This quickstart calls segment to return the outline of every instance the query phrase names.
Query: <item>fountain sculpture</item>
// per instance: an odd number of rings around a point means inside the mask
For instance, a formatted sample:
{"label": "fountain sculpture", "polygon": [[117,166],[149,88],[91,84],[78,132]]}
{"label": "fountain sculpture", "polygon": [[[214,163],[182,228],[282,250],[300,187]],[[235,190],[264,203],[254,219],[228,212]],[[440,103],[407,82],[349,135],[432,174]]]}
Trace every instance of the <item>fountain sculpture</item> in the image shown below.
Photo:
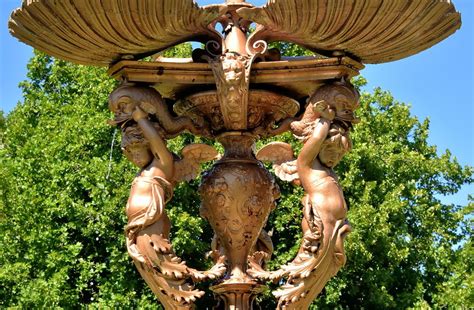
{"label": "fountain sculpture", "polygon": [[[251,309],[253,300],[264,288],[265,280],[283,283],[274,293],[280,309],[306,309],[345,262],[343,239],[352,230],[346,219],[347,208],[337,177],[332,169],[351,148],[350,131],[357,122],[354,112],[358,105],[359,95],[349,81],[364,67],[361,63],[380,63],[404,58],[428,48],[455,32],[460,26],[460,17],[450,0],[351,0],[270,0],[264,7],[256,7],[242,0],[229,0],[224,4],[199,7],[191,0],[84,0],[68,1],[36,0],[26,2],[12,14],[9,24],[10,32],[22,41],[55,57],[86,65],[109,66],[109,74],[122,82],[110,96],[109,106],[115,117],[113,123],[121,129],[124,155],[142,170],[133,181],[126,211],[129,220],[126,230],[128,251],[141,275],[166,309],[189,309],[204,293],[193,286],[199,281],[213,280],[211,290],[222,299],[226,309]],[[209,221],[215,233],[212,249],[213,267],[204,272],[189,267],[173,251],[169,238],[170,222],[166,214],[166,203],[173,197],[173,188],[179,181],[188,181],[199,175],[200,163],[216,160],[212,168],[204,173],[199,191],[202,200],[201,215]],[[272,241],[263,228],[271,211],[277,206],[280,193],[274,177],[263,165],[264,161],[273,163],[275,175],[285,181],[301,185],[305,192],[302,202],[302,243],[294,260],[274,271],[265,270],[265,263],[272,254]],[[188,145],[182,151],[181,158],[177,158],[166,148],[166,140],[184,131],[219,141],[226,151],[220,156],[212,146],[201,144]],[[185,41],[200,41],[205,48],[194,50],[192,59],[168,59],[159,57],[150,61],[139,60]],[[281,58],[279,50],[267,46],[274,41],[293,42],[315,52],[315,57]],[[255,153],[254,144],[259,139],[277,135],[290,130],[303,144],[297,157],[288,143],[272,142]],[[222,24],[222,35],[215,27]]]}

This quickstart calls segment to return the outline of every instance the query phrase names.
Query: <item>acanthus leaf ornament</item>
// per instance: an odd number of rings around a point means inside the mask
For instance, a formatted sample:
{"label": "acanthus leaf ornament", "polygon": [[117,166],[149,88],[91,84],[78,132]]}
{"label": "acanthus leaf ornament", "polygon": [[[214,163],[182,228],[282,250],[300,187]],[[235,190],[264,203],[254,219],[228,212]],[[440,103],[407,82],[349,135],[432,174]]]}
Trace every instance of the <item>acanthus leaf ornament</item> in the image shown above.
{"label": "acanthus leaf ornament", "polygon": [[[241,19],[234,11],[228,13],[220,20],[224,28],[225,37],[222,41],[222,55],[210,54],[214,57],[204,57],[209,63],[215,77],[217,90],[221,112],[225,126],[229,130],[244,130],[248,128],[248,110],[250,78],[251,67],[253,63],[257,58],[262,56],[268,50],[268,45],[263,41],[259,41],[252,44],[246,38],[249,22]],[[245,48],[241,47],[245,44]]]}

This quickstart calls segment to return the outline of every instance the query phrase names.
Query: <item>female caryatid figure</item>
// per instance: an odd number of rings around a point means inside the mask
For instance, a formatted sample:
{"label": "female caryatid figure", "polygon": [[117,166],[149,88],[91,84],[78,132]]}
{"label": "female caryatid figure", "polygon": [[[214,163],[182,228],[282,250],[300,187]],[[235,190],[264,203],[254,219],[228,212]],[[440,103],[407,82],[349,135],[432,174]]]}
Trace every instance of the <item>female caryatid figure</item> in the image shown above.
{"label": "female caryatid figure", "polygon": [[346,218],[347,208],[343,193],[333,169],[351,148],[351,143],[348,133],[353,123],[358,122],[353,113],[358,104],[358,93],[350,86],[339,82],[323,87],[310,98],[302,119],[291,124],[291,129],[295,136],[303,142],[303,146],[296,160],[290,145],[278,142],[267,145],[257,153],[258,160],[273,161],[275,172],[281,179],[299,184],[304,188],[305,194],[302,200],[303,206],[303,218],[302,222],[303,240],[297,256],[291,263],[274,272],[265,272],[254,265],[252,271],[255,276],[265,279],[278,279],[288,276],[288,282],[273,294],[279,298],[279,307],[286,309],[302,309],[307,308],[324,287],[326,283],[345,263],[343,240],[346,234],[351,230]]}
{"label": "female caryatid figure", "polygon": [[352,86],[346,83],[336,82],[335,83],[323,86],[310,98],[302,120],[291,124],[292,133],[303,142],[303,146],[297,159],[296,164],[299,180],[306,193],[302,200],[304,207],[302,226],[304,238],[300,253],[309,252],[315,253],[330,245],[331,241],[336,237],[335,233],[339,235],[336,259],[341,266],[346,262],[343,249],[343,238],[350,228],[346,221],[347,206],[337,176],[333,170],[347,152],[351,150],[352,144],[348,134],[354,123],[358,122],[354,115],[354,111],[358,106],[359,94]]}
{"label": "female caryatid figure", "polygon": [[[330,245],[335,233],[346,223],[347,206],[337,177],[333,169],[340,161],[346,152],[351,149],[351,143],[346,130],[336,122],[332,123],[335,112],[329,105],[325,107],[320,104],[313,107],[321,116],[315,121],[313,130],[305,139],[304,144],[296,161],[297,170],[300,182],[306,193],[302,200],[304,208],[302,224],[304,241],[299,253],[315,253]],[[339,257],[341,265],[345,263],[342,248]],[[344,231],[348,230],[350,226],[345,226]],[[340,231],[340,237],[345,237]]]}
{"label": "female caryatid figure", "polygon": [[213,147],[201,144],[195,144],[185,147],[182,152],[182,159],[176,160],[174,155],[167,149],[162,128],[148,119],[149,115],[137,105],[132,113],[133,122],[128,122],[127,126],[122,127],[123,138],[122,143],[123,152],[130,161],[142,169],[133,181],[126,209],[128,220],[126,228],[127,249],[141,275],[167,309],[183,309],[192,308],[192,302],[205,293],[195,289],[189,281],[191,279],[195,282],[220,277],[226,271],[223,262],[224,258],[218,259],[215,266],[207,271],[201,272],[187,266],[173,251],[169,241],[170,221],[165,212],[165,205],[171,198],[175,182],[193,179],[199,171],[200,163],[214,159],[219,155]]}
{"label": "female caryatid figure", "polygon": [[156,258],[156,253],[169,251],[169,241],[170,221],[164,210],[166,202],[171,199],[173,187],[169,180],[173,178],[174,163],[173,154],[169,152],[163,139],[158,131],[148,119],[147,113],[136,107],[132,115],[138,125],[125,127],[122,143],[123,152],[130,161],[142,169],[133,181],[126,210],[129,221],[126,229],[127,235],[127,246],[129,253],[134,259],[153,267]]}

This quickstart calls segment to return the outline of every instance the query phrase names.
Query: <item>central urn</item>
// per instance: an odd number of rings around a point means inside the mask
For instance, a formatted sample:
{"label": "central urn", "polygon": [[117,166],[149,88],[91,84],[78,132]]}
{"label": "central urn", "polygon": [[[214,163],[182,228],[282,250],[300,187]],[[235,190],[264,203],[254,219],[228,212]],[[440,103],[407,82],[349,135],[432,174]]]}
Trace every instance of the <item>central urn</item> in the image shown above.
{"label": "central urn", "polygon": [[246,273],[248,256],[256,243],[260,233],[266,222],[270,212],[275,206],[275,202],[280,193],[273,177],[255,157],[253,150],[255,139],[252,135],[238,132],[232,132],[221,135],[218,140],[225,148],[224,156],[208,171],[204,174],[200,188],[202,202],[201,209],[201,215],[209,221],[216,234],[215,246],[221,253],[227,257],[228,272],[222,284],[255,283],[253,279]]}

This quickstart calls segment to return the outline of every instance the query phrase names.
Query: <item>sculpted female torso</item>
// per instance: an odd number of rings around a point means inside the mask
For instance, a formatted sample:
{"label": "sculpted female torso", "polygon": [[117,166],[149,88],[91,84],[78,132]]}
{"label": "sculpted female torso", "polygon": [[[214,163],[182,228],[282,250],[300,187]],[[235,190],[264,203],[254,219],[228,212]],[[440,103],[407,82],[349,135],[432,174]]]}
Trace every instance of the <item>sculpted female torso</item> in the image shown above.
{"label": "sculpted female torso", "polygon": [[210,270],[200,271],[189,267],[174,252],[169,238],[171,224],[165,209],[166,204],[172,197],[174,185],[181,181],[194,179],[199,173],[201,163],[216,159],[219,153],[212,147],[204,144],[189,144],[181,150],[181,158],[171,153],[166,146],[166,138],[173,137],[185,130],[205,135],[209,132],[206,127],[196,127],[190,118],[184,117],[172,117],[164,101],[156,90],[150,87],[125,84],[111,94],[109,105],[115,116],[111,124],[120,126],[122,133],[122,150],[126,157],[140,169],[132,184],[126,208],[128,223],[125,229],[127,249],[141,275],[166,309],[191,309],[193,302],[205,293],[195,288],[193,283],[221,277],[227,269],[224,264],[225,258],[216,253],[212,257],[215,263]]}
{"label": "sculpted female torso", "polygon": [[138,139],[125,144],[123,148],[125,154],[129,160],[142,169],[132,183],[131,191],[126,210],[129,221],[126,230],[131,232],[128,239],[130,254],[153,265],[151,261],[156,255],[155,250],[161,246],[166,251],[169,245],[161,239],[168,239],[171,225],[168,217],[164,211],[165,204],[172,196],[172,185],[168,180],[172,180],[174,165],[173,156],[166,148],[165,142],[160,136],[157,130],[148,119],[147,113],[136,107],[132,115],[139,128],[132,126],[126,129],[125,136],[132,140],[134,135],[138,136],[142,134],[148,140]]}
{"label": "sculpted female torso", "polygon": [[[127,203],[127,215],[132,218],[136,213],[145,211],[150,204],[155,203],[155,199],[164,199],[163,203],[171,198],[171,184],[167,181],[168,177],[154,160],[151,164],[140,172],[136,177],[132,185],[130,192],[130,196]],[[152,193],[156,190],[158,195]]]}
{"label": "sculpted female torso", "polygon": [[324,225],[323,230],[324,239],[330,237],[329,233],[333,231],[336,221],[346,219],[347,208],[344,197],[336,176],[332,168],[341,160],[343,155],[347,152],[348,142],[341,132],[342,128],[335,124],[331,124],[331,121],[323,117],[318,119],[314,130],[305,143],[297,160],[298,174],[302,185],[305,190],[306,195],[303,200],[305,207],[305,216],[302,222],[304,233],[312,223],[308,223],[308,218],[312,218],[315,215],[319,216]]}
{"label": "sculpted female torso", "polygon": [[276,271],[266,272],[257,263],[251,262],[251,273],[262,280],[280,281],[283,277],[288,279],[274,294],[279,300],[278,309],[307,309],[316,296],[321,292],[327,282],[346,263],[343,244],[345,236],[352,230],[346,218],[347,208],[343,193],[333,168],[351,148],[351,142],[348,135],[353,123],[358,122],[353,113],[357,104],[358,96],[356,91],[345,85],[337,83],[323,87],[310,98],[301,119],[291,122],[289,126],[293,134],[304,143],[296,161],[290,144],[278,142],[273,142],[262,148],[256,155],[259,160],[273,162],[274,173],[283,180],[303,187],[305,194],[302,200],[303,208],[302,230],[303,236],[299,251],[293,260]]}

